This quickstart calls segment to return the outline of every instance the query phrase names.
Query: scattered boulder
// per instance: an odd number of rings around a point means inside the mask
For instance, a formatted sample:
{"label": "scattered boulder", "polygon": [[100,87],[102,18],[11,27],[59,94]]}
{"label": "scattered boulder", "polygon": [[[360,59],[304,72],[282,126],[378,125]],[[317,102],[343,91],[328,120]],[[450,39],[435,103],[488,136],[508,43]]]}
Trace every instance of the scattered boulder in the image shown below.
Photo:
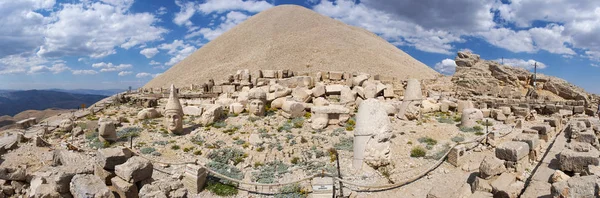
{"label": "scattered boulder", "polygon": [[124,180],[119,177],[113,177],[111,180],[112,185],[116,190],[120,197],[127,198],[137,198],[138,196],[138,189],[136,185],[128,182]]}
{"label": "scattered boulder", "polygon": [[488,179],[493,176],[501,174],[507,171],[507,170],[504,164],[504,161],[496,158],[494,157],[489,157],[489,156],[484,158],[479,167],[479,169],[480,177],[484,179]]}
{"label": "scattered boulder", "polygon": [[205,112],[204,112],[200,118],[199,122],[204,126],[207,126],[217,121],[222,117],[223,111],[223,107],[220,105],[209,105],[211,106],[207,107]]}
{"label": "scattered boulder", "polygon": [[552,184],[551,191],[551,195],[554,197],[575,198],[588,197],[598,197],[597,191],[598,187],[598,176],[594,175],[585,176],[572,177],[564,181],[557,182]]}
{"label": "scattered boulder", "polygon": [[115,166],[115,174],[123,179],[128,182],[132,183],[144,180],[152,176],[153,169],[153,165],[147,160],[141,157],[135,156],[130,158],[124,163],[120,165]]}
{"label": "scattered boulder", "polygon": [[517,162],[518,161],[529,154],[529,146],[527,143],[523,142],[509,141],[511,142],[506,142],[498,146],[495,151],[496,156],[500,159],[513,162]]}
{"label": "scattered boulder", "polygon": [[568,180],[570,177],[566,174],[563,172],[559,170],[557,170],[552,174],[551,179],[551,183],[554,183]]}
{"label": "scattered boulder", "polygon": [[118,138],[116,132],[116,127],[114,121],[109,119],[103,119],[98,122],[99,126],[98,130],[99,134],[99,137],[100,141],[105,142],[113,142],[117,141]]}
{"label": "scattered boulder", "polygon": [[154,108],[145,108],[138,112],[137,117],[138,120],[151,119],[160,117],[160,113]]}
{"label": "scattered boulder", "polygon": [[114,170],[116,166],[124,163],[131,157],[133,153],[128,149],[123,147],[115,147],[117,148],[112,148],[98,149],[96,153],[96,164],[97,164],[104,169],[109,170]]}
{"label": "scattered boulder", "polygon": [[184,187],[183,183],[179,180],[170,179],[172,180],[163,180],[155,181],[149,184],[144,185],[139,192],[139,197],[163,197],[178,198],[182,198],[187,197],[187,191]]}
{"label": "scattered boulder", "polygon": [[92,175],[84,175],[78,174],[73,177],[70,183],[70,191],[74,198],[87,198],[91,197],[98,198],[113,198],[114,196],[104,182],[99,178]]}
{"label": "scattered boulder", "polygon": [[599,155],[597,150],[593,149],[588,152],[578,152],[569,149],[565,149],[559,153],[558,160],[560,170],[565,171],[571,171],[577,173],[581,173],[585,172],[588,165],[599,165],[600,162],[598,158]]}

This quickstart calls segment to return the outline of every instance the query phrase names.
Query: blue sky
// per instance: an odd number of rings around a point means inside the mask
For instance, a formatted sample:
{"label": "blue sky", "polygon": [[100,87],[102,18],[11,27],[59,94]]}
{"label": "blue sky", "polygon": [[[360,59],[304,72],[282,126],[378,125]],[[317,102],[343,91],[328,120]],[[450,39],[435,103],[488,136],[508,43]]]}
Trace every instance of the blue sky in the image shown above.
{"label": "blue sky", "polygon": [[368,0],[356,1],[342,0],[332,1],[304,0],[300,1],[282,0],[260,1],[228,0],[185,1],[181,0],[21,0],[17,1],[0,1],[0,81],[0,89],[40,89],[53,88],[74,89],[79,88],[102,89],[140,87],[216,37],[260,11],[282,4],[297,4],[351,25],[361,27],[375,33],[427,65],[444,74],[452,74],[455,66],[453,60],[458,50],[470,50],[489,60],[499,60],[504,57],[504,63],[531,69],[534,62],[538,62],[542,73],[563,78],[591,92],[600,94],[600,25],[600,0],[556,0],[549,4],[544,0],[447,0]]}

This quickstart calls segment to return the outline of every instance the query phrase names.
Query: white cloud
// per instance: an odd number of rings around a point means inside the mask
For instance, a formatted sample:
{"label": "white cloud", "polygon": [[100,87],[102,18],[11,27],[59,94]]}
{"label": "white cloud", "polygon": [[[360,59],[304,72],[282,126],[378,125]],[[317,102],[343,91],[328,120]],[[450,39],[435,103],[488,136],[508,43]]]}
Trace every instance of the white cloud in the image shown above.
{"label": "white cloud", "polygon": [[162,35],[168,31],[164,28],[153,26],[157,20],[153,14],[147,13],[132,13],[128,11],[133,1],[107,0],[106,3],[98,2],[91,3],[87,2],[76,4],[62,4],[62,9],[52,14],[53,21],[45,29],[44,33],[45,39],[37,54],[41,56],[50,57],[75,56],[88,56],[94,58],[104,57],[116,53],[116,46],[126,49],[152,41],[162,40]]}
{"label": "white cloud", "polygon": [[190,26],[193,24],[192,23],[189,19],[194,15],[196,10],[196,6],[194,2],[188,2],[184,3],[176,0],[175,3],[180,7],[180,11],[176,14],[173,20],[174,23],[181,26],[182,25]]}
{"label": "white cloud", "polygon": [[156,11],[157,16],[158,15],[163,15],[167,13],[167,8],[162,6]]}
{"label": "white cloud", "polygon": [[254,13],[263,11],[274,6],[266,1],[246,0],[248,1],[238,0],[229,0],[225,1],[221,0],[207,0],[205,3],[198,5],[198,10],[205,14],[208,14],[213,12],[222,13],[227,11],[236,10],[241,10]]}
{"label": "white cloud", "polygon": [[75,75],[93,75],[98,73],[97,71],[93,70],[72,70],[72,74]]}
{"label": "white cloud", "polygon": [[31,53],[44,42],[44,26],[50,21],[50,17],[45,17],[40,13],[46,9],[50,9],[55,5],[55,0],[21,0],[17,1],[0,1],[0,30],[0,54],[0,58],[12,55],[24,53]]}
{"label": "white cloud", "polygon": [[503,61],[504,65],[506,65],[515,67],[519,67],[524,68],[528,70],[530,70],[534,68],[534,64],[537,64],[537,68],[540,69],[544,69],[548,67],[543,63],[535,60],[529,59],[530,60],[516,59],[496,59],[497,62],[502,63]]}
{"label": "white cloud", "polygon": [[140,54],[141,54],[145,56],[147,58],[151,58],[155,56],[155,55],[159,53],[158,49],[156,48],[146,48],[142,50],[141,49]]}
{"label": "white cloud", "polygon": [[356,4],[355,2],[347,0],[339,0],[334,3],[329,1],[322,1],[312,9],[320,13],[342,21],[348,24],[364,28],[379,35],[392,43],[403,44],[409,45],[423,51],[437,53],[452,54],[453,47],[450,43],[457,42],[463,42],[459,34],[444,30],[427,29],[415,23],[399,18],[394,14],[367,6],[363,3]]}
{"label": "white cloud", "polygon": [[231,11],[225,16],[224,21],[221,21],[219,25],[217,27],[213,28],[201,28],[200,30],[192,32],[186,35],[185,38],[187,39],[202,35],[205,39],[209,40],[213,40],[219,36],[223,33],[229,30],[245,20],[249,17],[249,16],[240,12],[235,11]]}
{"label": "white cloud", "polygon": [[153,60],[151,60],[149,64],[152,65],[161,65],[161,63]]}
{"label": "white cloud", "polygon": [[439,72],[446,75],[450,75],[454,73],[456,69],[456,65],[457,66],[454,60],[450,59],[445,59],[440,62],[435,64],[434,68]]}
{"label": "white cloud", "polygon": [[168,50],[168,54],[172,55],[171,59],[167,62],[164,65],[171,66],[179,62],[197,50],[197,48],[191,45],[187,44],[186,44],[181,40],[175,40],[171,43],[166,43],[159,45],[158,49],[164,50]]}
{"label": "white cloud", "polygon": [[33,56],[26,56],[12,55],[0,58],[0,74],[11,74],[24,73],[29,71],[31,67],[44,66],[49,61],[41,57]]}
{"label": "white cloud", "polygon": [[96,63],[92,64],[92,67],[95,68],[100,68],[100,72],[107,72],[120,71],[131,68],[133,66],[130,64],[123,64],[115,65],[111,63],[99,62],[101,63]]}
{"label": "white cloud", "polygon": [[128,71],[122,71],[118,73],[118,76],[124,76],[132,74],[134,72]]}
{"label": "white cloud", "polygon": [[591,66],[594,67],[600,67],[600,65],[599,64],[591,63]]}
{"label": "white cloud", "polygon": [[533,44],[533,39],[531,38],[531,34],[527,31],[515,31],[510,29],[504,28],[499,28],[497,29],[493,29],[487,32],[481,32],[480,35],[484,37],[489,43],[495,46],[509,50],[513,52],[527,52],[531,53],[536,51],[536,50]]}
{"label": "white cloud", "polygon": [[152,73],[140,72],[142,73],[137,73],[136,76],[136,78],[146,78],[151,77],[153,78],[162,74],[163,73],[150,74]]}

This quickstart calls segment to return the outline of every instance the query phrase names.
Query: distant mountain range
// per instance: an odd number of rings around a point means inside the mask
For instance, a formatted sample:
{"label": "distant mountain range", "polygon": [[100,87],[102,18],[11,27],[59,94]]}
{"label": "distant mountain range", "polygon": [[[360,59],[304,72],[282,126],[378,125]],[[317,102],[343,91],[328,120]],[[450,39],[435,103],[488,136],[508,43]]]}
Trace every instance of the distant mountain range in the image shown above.
{"label": "distant mountain range", "polygon": [[[85,104],[87,106],[91,105],[102,99],[114,94],[122,91],[118,90],[86,90],[82,89],[80,90],[63,90],[59,91],[53,90],[30,90],[24,91],[4,90],[0,90],[0,116],[6,115],[13,116],[25,110],[42,110],[50,108],[67,109],[77,109],[81,104]],[[96,93],[94,94],[84,94],[86,93]]]}

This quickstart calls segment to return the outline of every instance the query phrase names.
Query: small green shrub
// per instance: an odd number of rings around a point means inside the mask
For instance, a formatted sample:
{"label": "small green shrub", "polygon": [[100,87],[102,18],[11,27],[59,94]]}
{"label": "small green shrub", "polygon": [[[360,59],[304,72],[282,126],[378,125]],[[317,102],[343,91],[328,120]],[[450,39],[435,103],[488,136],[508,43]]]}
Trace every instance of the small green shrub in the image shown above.
{"label": "small green shrub", "polygon": [[194,149],[194,147],[185,147],[187,148],[183,148],[184,153],[185,152],[188,152]]}
{"label": "small green shrub", "polygon": [[144,147],[146,148],[142,148],[141,151],[142,154],[150,154],[156,151],[156,149],[152,147]]}
{"label": "small green shrub", "polygon": [[162,140],[164,141],[154,141],[153,144],[156,145],[167,145],[168,143],[169,142]]}
{"label": "small green shrub", "polygon": [[263,147],[259,147],[255,150],[258,152],[260,152],[264,151],[265,148]]}
{"label": "small green shrub", "polygon": [[432,146],[437,144],[437,140],[434,139],[429,137],[422,137],[418,139],[419,142],[424,143],[428,145],[431,145]]}
{"label": "small green shrub", "polygon": [[128,140],[129,137],[138,137],[140,132],[142,131],[142,129],[138,127],[129,127],[121,129],[117,132],[117,136],[119,139],[120,140]]}
{"label": "small green shrub", "polygon": [[202,151],[200,150],[196,150],[196,152],[195,150],[193,154],[196,155],[201,155],[202,153]]}
{"label": "small green shrub", "polygon": [[247,157],[247,154],[245,153],[241,150],[233,148],[220,148],[222,149],[215,150],[208,154],[208,158],[216,162],[222,163],[225,164],[234,163],[232,164],[236,165],[244,160],[243,159]]}
{"label": "small green shrub", "polygon": [[423,147],[419,146],[417,146],[412,148],[410,156],[413,157],[424,157],[426,155],[426,151]]}
{"label": "small green shrub", "polygon": [[446,116],[437,118],[437,121],[440,123],[454,124],[455,123],[453,119],[448,117],[444,117]]}
{"label": "small green shrub", "polygon": [[227,125],[226,123],[222,121],[219,121],[214,123],[213,122],[212,127],[217,128],[223,128],[227,126]]}
{"label": "small green shrub", "polygon": [[334,148],[337,150],[343,150],[352,151],[353,149],[353,138],[351,137],[341,137],[339,142],[334,145]]}
{"label": "small green shrub", "polygon": [[452,138],[450,139],[454,142],[458,142],[456,143],[461,142],[462,142],[466,139],[464,137],[460,136],[455,136]]}
{"label": "small green shrub", "polygon": [[180,146],[178,145],[172,145],[171,148],[172,150],[176,150],[180,149]]}
{"label": "small green shrub", "polygon": [[207,181],[206,189],[218,196],[225,196],[229,197],[230,196],[234,196],[238,194],[238,190],[234,185],[228,184],[224,184],[220,182],[212,180],[208,180],[210,181]]}
{"label": "small green shrub", "polygon": [[298,164],[300,159],[299,157],[293,157],[290,162],[293,164]]}

